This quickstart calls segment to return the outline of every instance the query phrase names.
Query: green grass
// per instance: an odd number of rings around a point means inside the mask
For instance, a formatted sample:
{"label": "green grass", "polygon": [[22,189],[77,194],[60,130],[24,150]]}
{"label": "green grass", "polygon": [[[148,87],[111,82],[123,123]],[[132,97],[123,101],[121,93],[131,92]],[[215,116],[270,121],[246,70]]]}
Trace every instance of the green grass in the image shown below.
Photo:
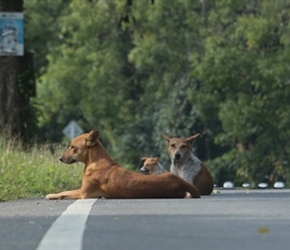
{"label": "green grass", "polygon": [[7,201],[22,198],[42,197],[49,193],[52,193],[79,188],[80,188],[83,169],[83,164],[76,164],[68,165],[61,163],[58,159],[66,149],[66,146],[62,145],[55,145],[47,143],[43,145],[38,145],[36,144],[26,150],[17,139],[4,140],[0,135],[0,201]]}

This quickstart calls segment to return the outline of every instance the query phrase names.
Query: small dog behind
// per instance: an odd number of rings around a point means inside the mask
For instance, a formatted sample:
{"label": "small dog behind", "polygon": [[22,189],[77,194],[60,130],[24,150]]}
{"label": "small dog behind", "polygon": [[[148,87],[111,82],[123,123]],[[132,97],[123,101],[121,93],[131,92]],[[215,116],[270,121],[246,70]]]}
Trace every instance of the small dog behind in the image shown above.
{"label": "small dog behind", "polygon": [[185,181],[179,177],[170,173],[166,173],[159,175],[145,175],[124,169],[109,156],[102,144],[98,139],[99,135],[98,131],[94,130],[89,133],[83,134],[73,139],[70,146],[59,160],[67,164],[72,164],[78,162],[85,163],[81,189],[66,191],[55,194],[48,194],[45,199],[61,199],[65,198],[72,199],[98,198],[102,197],[109,198],[185,198],[189,192],[192,198],[200,198],[199,192],[195,186]]}
{"label": "small dog behind", "polygon": [[159,174],[167,172],[161,164],[159,163],[158,158],[158,157],[151,158],[147,157],[144,157],[140,160],[144,161],[142,168],[141,167],[140,172],[144,173],[155,174]]}
{"label": "small dog behind", "polygon": [[213,179],[209,171],[203,163],[193,154],[191,150],[191,146],[196,138],[200,135],[198,134],[187,138],[172,138],[166,135],[162,135],[167,141],[167,148],[169,156],[171,160],[170,172],[175,174],[179,176],[190,183],[191,183],[197,187],[201,195],[210,195],[213,190]]}

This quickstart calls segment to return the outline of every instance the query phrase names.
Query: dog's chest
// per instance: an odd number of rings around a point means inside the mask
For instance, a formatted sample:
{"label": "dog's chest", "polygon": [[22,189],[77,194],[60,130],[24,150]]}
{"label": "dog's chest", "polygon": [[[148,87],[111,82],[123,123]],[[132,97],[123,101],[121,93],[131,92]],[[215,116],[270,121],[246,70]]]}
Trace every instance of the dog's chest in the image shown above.
{"label": "dog's chest", "polygon": [[171,171],[179,176],[184,177],[188,175],[189,175],[192,177],[196,176],[201,170],[201,163],[199,159],[193,155],[191,155],[191,157],[181,164],[180,165],[176,165],[172,164],[171,167]]}

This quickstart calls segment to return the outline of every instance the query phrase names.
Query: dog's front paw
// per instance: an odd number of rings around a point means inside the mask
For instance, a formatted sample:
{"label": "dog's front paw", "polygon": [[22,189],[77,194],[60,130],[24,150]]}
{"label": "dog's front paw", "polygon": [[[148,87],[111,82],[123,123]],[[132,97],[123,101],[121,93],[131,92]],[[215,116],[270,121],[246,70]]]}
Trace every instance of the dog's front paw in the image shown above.
{"label": "dog's front paw", "polygon": [[45,199],[50,200],[58,199],[59,198],[57,194],[49,194],[45,196]]}

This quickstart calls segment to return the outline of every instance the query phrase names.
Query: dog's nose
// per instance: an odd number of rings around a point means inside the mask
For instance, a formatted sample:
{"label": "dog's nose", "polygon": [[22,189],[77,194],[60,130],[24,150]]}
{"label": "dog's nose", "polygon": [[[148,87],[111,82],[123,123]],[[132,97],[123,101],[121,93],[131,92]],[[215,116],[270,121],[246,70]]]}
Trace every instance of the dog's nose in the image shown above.
{"label": "dog's nose", "polygon": [[59,159],[62,163],[63,161],[62,157],[61,156]]}
{"label": "dog's nose", "polygon": [[180,160],[181,158],[181,154],[177,152],[174,156],[175,161],[176,160]]}

